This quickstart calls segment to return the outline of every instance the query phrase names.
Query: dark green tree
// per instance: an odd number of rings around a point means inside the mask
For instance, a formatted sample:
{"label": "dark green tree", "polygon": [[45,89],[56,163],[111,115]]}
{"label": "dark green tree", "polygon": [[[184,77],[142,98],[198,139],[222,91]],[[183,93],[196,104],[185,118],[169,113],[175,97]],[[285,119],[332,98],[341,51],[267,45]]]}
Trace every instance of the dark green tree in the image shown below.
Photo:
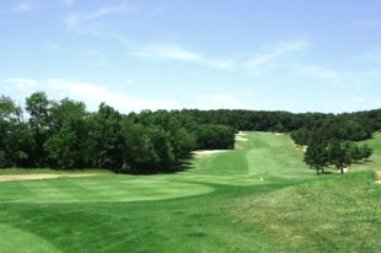
{"label": "dark green tree", "polygon": [[0,99],[0,167],[7,167],[28,166],[31,150],[31,146],[33,145],[32,138],[28,130],[27,125],[23,121],[23,117],[22,110],[10,97],[1,96]]}
{"label": "dark green tree", "polygon": [[33,164],[38,167],[44,167],[46,164],[46,154],[44,150],[43,146],[45,142],[48,138],[49,132],[49,110],[50,102],[44,92],[36,92],[26,99],[26,109],[30,116],[29,121],[29,125],[32,131],[33,136],[33,140],[34,145],[32,149]]}
{"label": "dark green tree", "polygon": [[371,155],[373,154],[373,150],[370,148],[369,148],[367,144],[364,144],[361,148],[360,146],[360,150],[361,158],[365,160],[368,160]]}
{"label": "dark green tree", "polygon": [[332,141],[329,145],[328,147],[329,159],[330,163],[334,165],[340,172],[342,175],[344,172],[344,168],[350,166],[352,162],[351,150],[351,146],[349,143],[345,142],[336,141]]}
{"label": "dark green tree", "polygon": [[308,165],[316,170],[317,175],[319,175],[320,170],[323,174],[324,172],[324,168],[328,166],[330,161],[327,145],[323,143],[318,143],[314,145],[312,145],[307,147],[307,149],[305,153],[304,160]]}
{"label": "dark green tree", "polygon": [[121,130],[121,121],[122,117],[120,113],[110,106],[106,105],[105,103],[101,103],[97,112],[86,118],[88,133],[90,140],[86,143],[87,149],[85,153],[86,159],[93,167],[109,169],[115,172],[123,172],[123,140]]}
{"label": "dark green tree", "polygon": [[66,98],[58,102],[52,102],[49,111],[49,138],[44,144],[44,149],[47,155],[47,162],[50,167],[59,168],[80,168],[84,166],[84,150],[86,147],[86,142],[88,138],[87,131],[84,119],[87,114],[85,106],[83,103],[74,101]]}

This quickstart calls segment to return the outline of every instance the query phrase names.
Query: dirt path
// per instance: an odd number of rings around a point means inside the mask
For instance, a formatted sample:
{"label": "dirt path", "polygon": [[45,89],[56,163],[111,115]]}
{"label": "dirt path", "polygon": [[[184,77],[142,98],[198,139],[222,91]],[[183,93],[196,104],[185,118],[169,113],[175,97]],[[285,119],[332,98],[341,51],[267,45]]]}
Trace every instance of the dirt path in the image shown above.
{"label": "dirt path", "polygon": [[0,175],[0,182],[14,181],[29,180],[52,179],[63,177],[83,177],[94,176],[97,174],[25,174],[23,175]]}

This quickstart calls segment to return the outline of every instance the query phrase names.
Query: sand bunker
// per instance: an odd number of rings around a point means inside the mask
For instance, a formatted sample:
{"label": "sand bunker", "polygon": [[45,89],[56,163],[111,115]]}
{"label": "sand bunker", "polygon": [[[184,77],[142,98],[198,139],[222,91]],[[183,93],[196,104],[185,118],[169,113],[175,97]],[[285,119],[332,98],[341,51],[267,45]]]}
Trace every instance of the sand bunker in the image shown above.
{"label": "sand bunker", "polygon": [[248,141],[248,139],[244,137],[236,135],[235,140],[238,141]]}
{"label": "sand bunker", "polygon": [[94,176],[97,174],[23,174],[21,175],[0,175],[0,182],[12,181],[31,180],[49,179],[53,179],[63,177],[83,177]]}
{"label": "sand bunker", "polygon": [[202,150],[198,151],[193,151],[193,154],[198,155],[210,155],[218,153],[226,152],[229,150]]}
{"label": "sand bunker", "polygon": [[374,183],[381,184],[381,178],[380,180],[381,176],[381,172],[376,172],[376,174],[379,180],[378,180]]}

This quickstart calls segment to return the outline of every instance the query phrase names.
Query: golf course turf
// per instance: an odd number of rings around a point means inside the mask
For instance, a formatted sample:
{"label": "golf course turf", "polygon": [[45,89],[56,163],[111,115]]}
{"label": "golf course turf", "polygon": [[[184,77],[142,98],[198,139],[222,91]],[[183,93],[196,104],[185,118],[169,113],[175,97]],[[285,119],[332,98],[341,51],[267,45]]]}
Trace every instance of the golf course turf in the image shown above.
{"label": "golf course turf", "polygon": [[[346,175],[333,174],[318,176],[303,163],[303,150],[292,142],[288,135],[260,132],[245,132],[237,137],[236,150],[220,152],[195,152],[187,170],[174,174],[147,175],[143,176],[119,175],[101,171],[76,172],[75,175],[86,174],[82,177],[74,177],[61,172],[60,177],[34,180],[0,181],[0,252],[381,252],[381,184],[376,184],[381,162],[381,134],[376,134],[374,139],[366,141],[375,151],[369,162],[353,165]],[[14,170],[18,174],[55,173],[49,170]],[[0,175],[10,174],[12,170],[0,170]]]}

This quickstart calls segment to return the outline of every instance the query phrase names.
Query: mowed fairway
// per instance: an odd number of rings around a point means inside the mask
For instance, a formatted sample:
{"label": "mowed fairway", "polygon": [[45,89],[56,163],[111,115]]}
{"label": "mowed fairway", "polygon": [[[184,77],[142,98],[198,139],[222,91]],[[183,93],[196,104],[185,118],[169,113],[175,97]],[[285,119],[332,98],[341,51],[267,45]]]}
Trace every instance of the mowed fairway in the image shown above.
{"label": "mowed fairway", "polygon": [[257,132],[238,135],[235,151],[196,153],[191,161],[188,170],[175,174],[144,176],[116,175],[109,173],[99,172],[81,177],[70,177],[64,174],[57,178],[0,182],[0,252],[381,252],[381,185],[376,183],[374,170],[378,170],[381,163],[381,135],[369,142],[375,153],[370,163],[356,165],[348,174],[341,176],[333,175],[316,177],[314,171],[307,168],[302,161],[304,152],[294,145],[287,135]]}

